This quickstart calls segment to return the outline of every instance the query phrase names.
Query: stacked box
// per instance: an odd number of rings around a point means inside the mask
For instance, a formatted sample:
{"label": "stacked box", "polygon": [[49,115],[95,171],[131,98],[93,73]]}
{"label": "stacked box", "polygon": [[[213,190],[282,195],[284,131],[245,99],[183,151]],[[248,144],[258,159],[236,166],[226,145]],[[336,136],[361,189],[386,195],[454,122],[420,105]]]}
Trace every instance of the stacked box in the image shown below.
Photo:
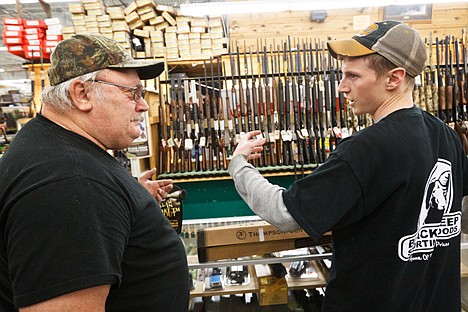
{"label": "stacked box", "polygon": [[69,38],[74,33],[97,33],[114,39],[127,48],[131,48],[132,35],[138,38],[144,45],[144,53],[139,53],[140,56],[151,57],[162,57],[166,54],[169,59],[184,58],[207,58],[211,56],[227,53],[227,40],[224,36],[221,18],[178,16],[173,6],[155,4],[156,0],[134,0],[126,8],[107,6],[105,0],[82,0],[82,4],[70,4],[69,9],[72,16],[73,28],[63,29],[63,38]]}
{"label": "stacked box", "polygon": [[51,18],[44,20],[26,20],[19,18],[3,18],[4,27],[3,32],[3,41],[9,52],[16,55],[32,61],[49,61],[51,53],[59,42],[63,40],[62,33],[62,26],[58,18]]}
{"label": "stacked box", "polygon": [[103,0],[82,0],[82,4],[76,4],[74,3],[69,5],[69,10],[71,14],[73,26],[63,29],[63,38],[68,39],[74,34],[86,33],[89,34],[99,34],[109,38],[115,39],[125,48],[131,51],[130,36],[130,29],[128,24],[126,21],[126,15],[120,6],[106,6],[106,2]]}
{"label": "stacked box", "polygon": [[191,58],[190,48],[189,41],[189,34],[187,33],[178,33],[177,36],[177,41],[179,52],[180,58],[187,59]]}
{"label": "stacked box", "polygon": [[217,18],[210,18],[209,23],[209,31],[211,39],[212,50],[212,54],[215,55],[219,55],[227,53],[227,38],[224,37],[224,31],[222,21],[220,17],[215,17]]}
{"label": "stacked box", "polygon": [[3,18],[4,29],[3,32],[3,42],[7,48],[8,52],[21,57],[25,57],[25,53],[23,47],[23,29],[24,31],[23,20],[20,18]]}
{"label": "stacked box", "polygon": [[164,57],[165,48],[164,43],[164,35],[162,31],[158,30],[154,30],[150,31],[150,41],[152,53],[153,58],[154,57]]}
{"label": "stacked box", "polygon": [[165,41],[167,58],[170,59],[175,59],[179,58],[179,53],[177,39],[177,28],[172,26],[170,26],[166,28],[166,30],[164,36]]}
{"label": "stacked box", "polygon": [[44,48],[45,52],[50,53],[54,52],[53,51],[60,41],[64,40],[63,39],[62,33],[63,27],[59,19],[57,18],[49,18],[44,20],[45,23],[47,27],[46,29],[46,33],[44,39]]}

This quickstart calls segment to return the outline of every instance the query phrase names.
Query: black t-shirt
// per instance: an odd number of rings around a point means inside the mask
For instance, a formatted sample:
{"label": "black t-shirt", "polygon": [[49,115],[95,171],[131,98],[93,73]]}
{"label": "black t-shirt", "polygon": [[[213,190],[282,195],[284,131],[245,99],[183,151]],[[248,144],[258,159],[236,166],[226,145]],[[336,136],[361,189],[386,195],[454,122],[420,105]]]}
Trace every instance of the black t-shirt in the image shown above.
{"label": "black t-shirt", "polygon": [[325,296],[324,311],[460,311],[460,252],[461,202],[462,196],[468,194],[466,158],[456,133],[432,115],[415,107],[396,111],[376,124],[357,133],[341,142],[326,162],[311,174],[293,184],[282,196],[289,211],[299,225],[313,238],[318,239],[328,230],[333,230],[334,249],[332,270]]}
{"label": "black t-shirt", "polygon": [[188,272],[185,249],[179,237],[162,214],[157,202],[113,157],[90,141],[51,122],[39,114],[20,130],[9,149],[0,162],[0,311],[10,311],[74,291],[100,285],[112,285],[106,304],[106,311],[187,311],[189,296]]}

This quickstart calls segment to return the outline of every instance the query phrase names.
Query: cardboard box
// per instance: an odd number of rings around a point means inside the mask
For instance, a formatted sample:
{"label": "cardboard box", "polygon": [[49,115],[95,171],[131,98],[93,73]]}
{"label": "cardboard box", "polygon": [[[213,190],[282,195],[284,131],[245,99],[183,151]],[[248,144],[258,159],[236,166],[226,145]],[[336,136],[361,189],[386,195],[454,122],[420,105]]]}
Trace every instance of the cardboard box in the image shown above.
{"label": "cardboard box", "polygon": [[137,9],[136,11],[140,16],[146,14],[150,12],[154,12],[155,16],[156,14],[156,13],[153,6],[151,5],[147,5],[149,6],[145,6]]}
{"label": "cardboard box", "polygon": [[257,277],[257,280],[259,288],[258,294],[259,306],[265,306],[283,304],[288,304],[288,287],[287,282],[285,278],[280,278],[272,276],[265,276],[261,277]]}
{"label": "cardboard box", "polygon": [[158,4],[156,7],[156,10],[161,11],[166,11],[170,13],[175,14],[176,12],[175,8],[173,6],[163,5]]}
{"label": "cardboard box", "polygon": [[137,7],[139,8],[144,7],[150,5],[154,7],[155,5],[153,1],[151,0],[136,0]]}
{"label": "cardboard box", "polygon": [[72,3],[70,4],[69,5],[69,10],[72,15],[75,13],[83,13],[84,15],[85,11],[83,6],[80,2],[79,4]]}
{"label": "cardboard box", "polygon": [[198,256],[199,262],[215,261],[216,260],[237,258],[243,256],[260,255],[283,250],[287,250],[317,245],[330,243],[332,239],[330,232],[326,233],[318,242],[311,239],[304,230],[300,230],[285,232],[264,221],[260,221],[249,224],[235,225],[201,229],[197,231],[197,240]]}
{"label": "cardboard box", "polygon": [[23,26],[23,20],[20,18],[7,18],[3,17],[3,24],[6,25],[14,25]]}
{"label": "cardboard box", "polygon": [[137,9],[137,5],[136,2],[133,2],[129,4],[123,11],[125,15],[129,15],[129,14]]}
{"label": "cardboard box", "polygon": [[161,12],[163,13],[161,14],[164,18],[171,26],[175,26],[176,25],[176,21],[167,11],[163,11],[165,12]]}
{"label": "cardboard box", "polygon": [[125,21],[129,24],[130,24],[139,20],[140,18],[137,12],[132,12],[125,17]]}

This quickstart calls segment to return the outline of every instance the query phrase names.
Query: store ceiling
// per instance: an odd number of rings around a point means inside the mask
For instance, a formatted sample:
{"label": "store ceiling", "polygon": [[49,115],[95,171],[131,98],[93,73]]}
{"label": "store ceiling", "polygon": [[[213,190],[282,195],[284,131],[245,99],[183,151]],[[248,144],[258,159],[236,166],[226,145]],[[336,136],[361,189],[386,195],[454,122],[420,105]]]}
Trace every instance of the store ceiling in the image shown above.
{"label": "store ceiling", "polygon": [[[0,72],[0,80],[19,79],[27,79],[26,74],[22,68],[22,65],[27,61],[24,59],[4,51],[5,47],[3,43],[3,18],[8,17],[19,17],[16,4],[3,4],[8,2],[10,3],[14,1],[4,1],[0,0],[0,18],[2,19],[0,27],[0,68],[5,69],[5,72]],[[69,11],[69,3],[80,3],[82,0],[72,1],[68,0],[61,2],[49,2],[46,0],[43,1],[49,4],[52,17],[56,17],[60,19],[63,26],[72,26],[71,15]],[[24,15],[25,19],[33,20],[38,19],[44,19],[48,18],[40,3],[37,1],[34,3],[22,3]],[[102,0],[107,6],[120,6],[124,8],[135,0]],[[211,0],[155,0],[155,3],[165,5],[178,6],[177,1],[190,2],[206,2]]]}

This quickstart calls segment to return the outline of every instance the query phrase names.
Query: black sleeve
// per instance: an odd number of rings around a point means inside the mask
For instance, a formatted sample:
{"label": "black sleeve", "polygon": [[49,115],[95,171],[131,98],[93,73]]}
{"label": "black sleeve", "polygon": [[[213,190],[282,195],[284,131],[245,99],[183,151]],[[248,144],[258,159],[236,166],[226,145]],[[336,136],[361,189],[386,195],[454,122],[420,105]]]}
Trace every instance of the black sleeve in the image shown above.
{"label": "black sleeve", "polygon": [[120,265],[130,229],[131,216],[124,200],[104,186],[88,179],[76,177],[57,182],[38,186],[32,190],[27,190],[10,209],[5,231],[10,274],[12,282],[15,307],[23,307],[74,291],[100,285],[109,285],[118,283],[121,277]]}
{"label": "black sleeve", "polygon": [[330,157],[325,163],[308,176],[293,183],[287,191],[283,192],[283,198],[286,206],[296,222],[307,232],[312,239],[320,239],[325,232],[345,225],[360,219],[364,215],[364,211],[362,201],[362,190],[350,166],[344,161],[338,157]]}

